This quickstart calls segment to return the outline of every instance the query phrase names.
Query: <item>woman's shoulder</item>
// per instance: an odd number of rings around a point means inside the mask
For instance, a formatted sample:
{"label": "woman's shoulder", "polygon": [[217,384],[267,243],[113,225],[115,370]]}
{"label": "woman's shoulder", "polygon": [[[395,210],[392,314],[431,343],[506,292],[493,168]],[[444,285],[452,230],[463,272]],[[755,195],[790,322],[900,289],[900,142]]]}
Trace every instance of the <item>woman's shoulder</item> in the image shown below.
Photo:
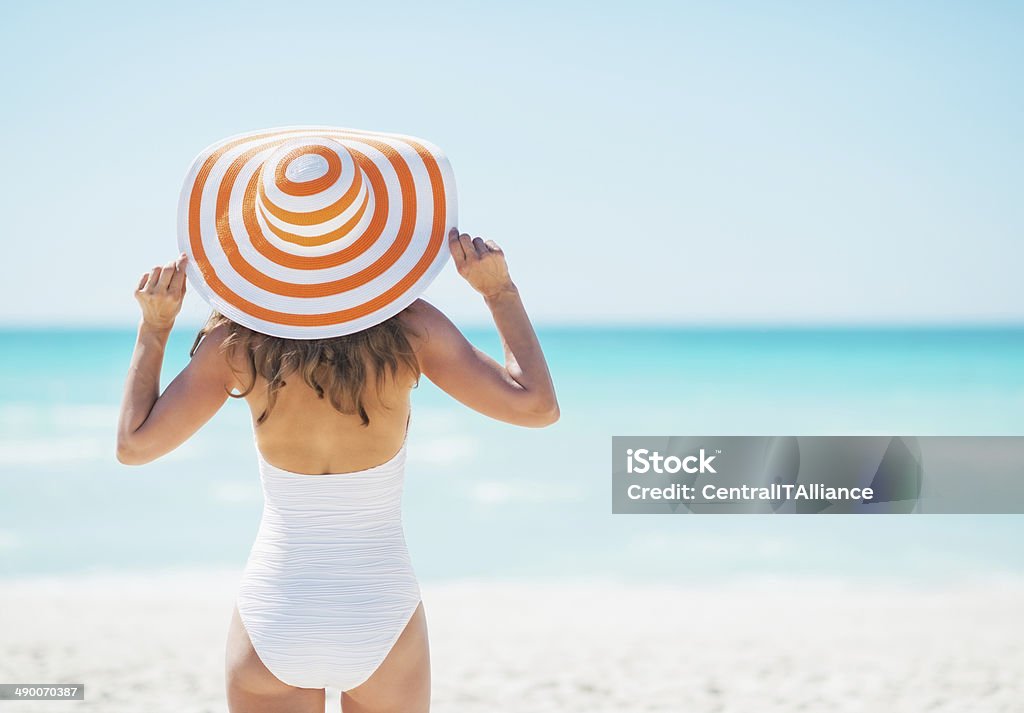
{"label": "woman's shoulder", "polygon": [[192,349],[193,358],[202,354],[209,358],[213,355],[218,354],[223,358],[227,342],[232,333],[231,326],[227,321],[210,326],[204,327],[198,334]]}
{"label": "woman's shoulder", "polygon": [[406,330],[407,337],[417,352],[425,348],[434,348],[447,346],[462,342],[466,339],[459,330],[443,311],[420,297],[399,315],[401,321]]}
{"label": "woman's shoulder", "polygon": [[398,315],[404,324],[411,327],[420,326],[429,326],[440,317],[444,317],[443,312],[433,305],[422,298],[418,298]]}
{"label": "woman's shoulder", "polygon": [[246,361],[244,355],[229,347],[232,340],[233,332],[230,323],[222,322],[203,330],[198,336],[192,351],[191,357],[196,367],[211,374],[215,374],[231,388],[237,388],[237,374],[244,369]]}

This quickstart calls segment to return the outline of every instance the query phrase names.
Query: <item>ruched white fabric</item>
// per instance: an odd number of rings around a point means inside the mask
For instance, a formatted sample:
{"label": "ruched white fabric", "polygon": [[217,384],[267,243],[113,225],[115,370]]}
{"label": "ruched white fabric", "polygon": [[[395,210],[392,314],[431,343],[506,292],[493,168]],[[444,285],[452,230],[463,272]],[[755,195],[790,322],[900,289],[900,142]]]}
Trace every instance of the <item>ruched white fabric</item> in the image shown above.
{"label": "ruched white fabric", "polygon": [[405,444],[390,461],[370,469],[350,473],[318,475],[292,473],[271,465],[258,455],[264,507],[259,529],[245,568],[236,603],[242,622],[261,661],[281,682],[298,687],[349,690],[366,681],[384,660],[420,603],[420,591],[406,546],[401,516],[406,450]]}

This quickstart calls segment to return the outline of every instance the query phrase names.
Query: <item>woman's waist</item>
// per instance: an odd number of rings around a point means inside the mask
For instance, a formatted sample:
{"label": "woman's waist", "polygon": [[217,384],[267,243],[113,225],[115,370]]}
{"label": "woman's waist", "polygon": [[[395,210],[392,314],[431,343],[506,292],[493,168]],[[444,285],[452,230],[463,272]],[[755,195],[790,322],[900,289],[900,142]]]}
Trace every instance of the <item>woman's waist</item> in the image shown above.
{"label": "woman's waist", "polygon": [[289,538],[261,532],[252,545],[246,565],[247,579],[268,577],[278,581],[352,583],[377,580],[383,577],[414,578],[411,559],[404,537],[400,533],[374,538],[335,540]]}
{"label": "woman's waist", "polygon": [[317,529],[354,533],[400,529],[402,522],[402,508],[400,499],[372,502],[355,502],[328,500],[297,503],[290,501],[283,501],[265,495],[260,524],[287,530],[298,530]]}
{"label": "woman's waist", "polygon": [[272,551],[284,550],[295,553],[324,554],[354,554],[406,550],[404,531],[400,518],[383,522],[338,522],[331,520],[284,521],[264,514],[257,532],[253,548],[262,548]]}

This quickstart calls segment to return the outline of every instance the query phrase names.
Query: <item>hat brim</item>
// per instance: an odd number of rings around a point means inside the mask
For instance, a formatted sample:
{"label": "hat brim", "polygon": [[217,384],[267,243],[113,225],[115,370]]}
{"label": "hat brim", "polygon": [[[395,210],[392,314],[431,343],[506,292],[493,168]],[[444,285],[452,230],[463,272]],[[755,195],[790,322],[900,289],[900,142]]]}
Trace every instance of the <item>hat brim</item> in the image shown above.
{"label": "hat brim", "polygon": [[[412,304],[442,270],[449,256],[446,237],[449,229],[457,225],[457,202],[454,176],[446,156],[430,142],[409,136],[324,126],[292,126],[249,132],[219,141],[198,154],[186,176],[179,201],[178,246],[189,258],[185,272],[192,286],[213,308],[239,324],[268,335],[297,339],[317,339],[352,334],[384,321]],[[318,138],[330,139],[345,146],[367,179],[372,196],[364,215],[355,216],[356,227],[341,239],[315,244],[300,244],[279,240],[253,198],[263,162],[286,142]]]}

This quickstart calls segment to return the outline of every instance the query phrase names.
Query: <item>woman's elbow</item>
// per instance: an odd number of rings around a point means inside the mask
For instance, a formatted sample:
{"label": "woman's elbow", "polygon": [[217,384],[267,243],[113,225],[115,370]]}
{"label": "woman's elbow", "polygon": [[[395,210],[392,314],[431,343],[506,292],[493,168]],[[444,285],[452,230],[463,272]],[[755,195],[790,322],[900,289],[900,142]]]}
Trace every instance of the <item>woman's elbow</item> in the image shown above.
{"label": "woman's elbow", "polygon": [[138,457],[134,451],[127,447],[120,444],[117,445],[116,452],[116,460],[123,465],[139,465],[143,463]]}
{"label": "woman's elbow", "polygon": [[133,466],[140,465],[144,465],[152,460],[134,444],[123,439],[119,439],[116,448],[116,458],[120,464]]}
{"label": "woman's elbow", "polygon": [[557,401],[553,398],[542,400],[532,405],[524,416],[522,425],[535,428],[541,428],[549,426],[557,422],[560,417],[560,410]]}
{"label": "woman's elbow", "polygon": [[560,417],[560,410],[558,404],[554,403],[550,408],[544,411],[541,415],[541,422],[538,427],[544,427],[552,425],[558,421]]}

